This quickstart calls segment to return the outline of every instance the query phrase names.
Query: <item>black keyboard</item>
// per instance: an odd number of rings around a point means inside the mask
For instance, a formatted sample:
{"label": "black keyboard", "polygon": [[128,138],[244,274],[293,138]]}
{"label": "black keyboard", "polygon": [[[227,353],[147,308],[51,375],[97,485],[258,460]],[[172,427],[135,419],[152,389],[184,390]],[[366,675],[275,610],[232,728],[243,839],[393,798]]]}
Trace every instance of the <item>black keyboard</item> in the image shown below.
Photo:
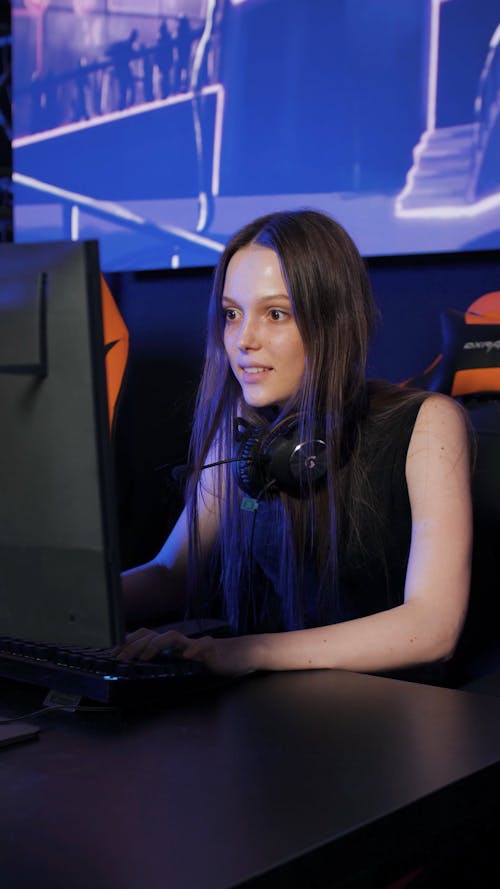
{"label": "black keyboard", "polygon": [[0,676],[25,682],[59,692],[109,704],[139,704],[151,701],[161,701],[184,694],[186,690],[209,686],[211,675],[201,663],[177,658],[164,658],[161,662],[129,661],[118,660],[109,650],[33,642],[7,637],[0,637]]}

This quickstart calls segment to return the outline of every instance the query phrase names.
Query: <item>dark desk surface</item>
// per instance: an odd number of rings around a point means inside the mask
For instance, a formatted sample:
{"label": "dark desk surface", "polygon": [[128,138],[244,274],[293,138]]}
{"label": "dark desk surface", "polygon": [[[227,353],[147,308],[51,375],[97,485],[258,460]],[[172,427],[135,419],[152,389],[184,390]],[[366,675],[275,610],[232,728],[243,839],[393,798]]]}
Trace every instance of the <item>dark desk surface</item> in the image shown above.
{"label": "dark desk surface", "polygon": [[[43,729],[39,740],[0,750],[0,871],[4,887],[50,886],[54,889],[217,889],[242,884],[256,886],[320,886],[320,882],[307,882],[303,873],[327,873],[326,886],[342,885],[343,878],[391,859],[414,863],[446,832],[451,837],[476,828],[482,818],[498,817],[497,801],[500,797],[500,699],[358,674],[312,671],[251,677],[182,704],[140,713],[55,713],[34,719]],[[0,715],[15,714],[41,702],[40,692],[1,681]]]}

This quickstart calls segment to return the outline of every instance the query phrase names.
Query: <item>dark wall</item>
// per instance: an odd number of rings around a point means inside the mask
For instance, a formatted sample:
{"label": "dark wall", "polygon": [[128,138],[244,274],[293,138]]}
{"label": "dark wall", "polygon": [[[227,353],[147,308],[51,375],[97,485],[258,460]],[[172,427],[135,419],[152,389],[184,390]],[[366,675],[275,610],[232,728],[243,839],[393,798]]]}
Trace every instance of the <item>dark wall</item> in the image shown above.
{"label": "dark wall", "polygon": [[116,450],[123,567],[143,562],[158,550],[182,506],[181,489],[171,478],[170,467],[186,462],[191,416],[204,353],[205,323],[212,273],[209,268],[186,271],[113,275],[109,282],[130,333],[129,361],[116,424]]}
{"label": "dark wall", "polygon": [[[119,505],[123,563],[125,567],[142,562],[156,553],[182,506],[182,496],[178,485],[172,481],[169,470],[161,470],[156,467],[185,463],[193,404],[204,352],[205,319],[212,277],[211,268],[184,271],[116,275],[108,279],[130,331],[130,361],[118,417],[116,441]],[[440,312],[449,308],[464,310],[483,293],[500,289],[500,259],[497,251],[478,252],[371,258],[368,262],[375,297],[381,312],[381,319],[370,354],[368,374],[398,382],[419,375],[441,351]]]}

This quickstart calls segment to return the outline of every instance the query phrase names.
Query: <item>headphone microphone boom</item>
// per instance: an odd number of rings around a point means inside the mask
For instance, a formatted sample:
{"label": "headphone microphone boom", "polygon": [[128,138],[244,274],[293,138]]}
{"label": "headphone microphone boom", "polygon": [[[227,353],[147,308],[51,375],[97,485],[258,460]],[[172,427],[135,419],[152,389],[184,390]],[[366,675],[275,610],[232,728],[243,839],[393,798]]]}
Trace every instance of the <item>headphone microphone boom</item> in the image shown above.
{"label": "headphone microphone boom", "polygon": [[[266,492],[274,494],[280,491],[296,496],[309,491],[323,479],[327,470],[326,442],[320,434],[308,440],[301,440],[299,425],[296,420],[285,423],[270,431],[266,428],[255,426],[238,416],[234,422],[235,449],[231,458],[219,460],[202,466],[199,471],[227,463],[233,463],[235,479],[241,490],[251,498],[258,499]],[[176,482],[182,482],[189,476],[191,469],[188,465],[174,466],[170,473]],[[166,468],[165,465],[157,467],[157,471]]]}
{"label": "headphone microphone boom", "polygon": [[250,497],[257,498],[267,491],[274,493],[281,491],[296,496],[316,486],[326,475],[327,467],[326,442],[320,434],[308,440],[302,440],[298,423],[294,421],[284,424],[270,431],[266,428],[259,428],[238,417],[234,423],[235,448],[233,457],[235,477],[239,487]]}

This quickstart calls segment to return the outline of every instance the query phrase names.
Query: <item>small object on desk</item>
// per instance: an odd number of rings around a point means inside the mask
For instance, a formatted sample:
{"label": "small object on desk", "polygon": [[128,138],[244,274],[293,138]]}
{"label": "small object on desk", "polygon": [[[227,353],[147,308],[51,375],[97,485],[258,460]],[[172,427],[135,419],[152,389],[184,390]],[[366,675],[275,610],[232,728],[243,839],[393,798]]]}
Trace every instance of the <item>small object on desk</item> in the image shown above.
{"label": "small object on desk", "polygon": [[38,738],[39,732],[39,727],[33,724],[17,721],[3,724],[0,721],[0,747],[8,746],[17,743]]}
{"label": "small object on desk", "polygon": [[81,695],[67,694],[51,689],[47,694],[43,702],[44,707],[61,709],[67,712],[75,712],[81,702]]}

